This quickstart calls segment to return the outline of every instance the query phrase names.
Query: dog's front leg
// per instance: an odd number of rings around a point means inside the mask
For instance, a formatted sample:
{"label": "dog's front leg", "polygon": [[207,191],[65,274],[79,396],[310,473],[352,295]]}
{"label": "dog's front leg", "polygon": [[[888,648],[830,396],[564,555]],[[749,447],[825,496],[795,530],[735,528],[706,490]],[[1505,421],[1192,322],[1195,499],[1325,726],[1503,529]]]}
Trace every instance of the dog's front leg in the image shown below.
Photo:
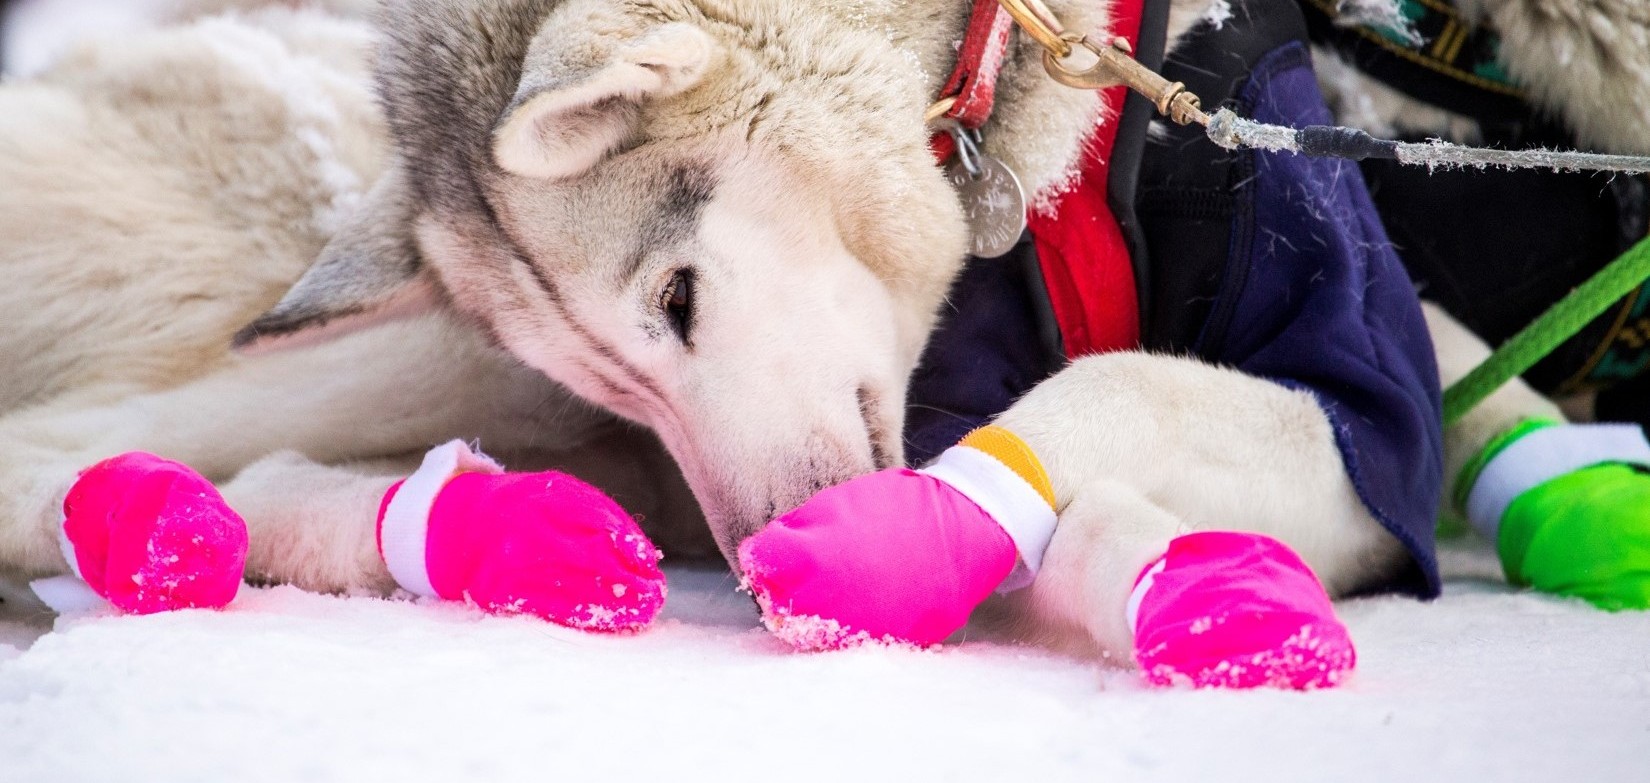
{"label": "dog's front leg", "polygon": [[1016,600],[1045,631],[1064,626],[1080,629],[1107,654],[1127,657],[1133,643],[1127,604],[1143,568],[1164,553],[1171,540],[1186,533],[1214,530],[1246,531],[1275,538],[1302,556],[1332,595],[1343,594],[1395,569],[1402,560],[1401,546],[1366,510],[1345,472],[1328,419],[1311,395],[1258,378],[1184,358],[1128,353],[1083,358],[1037,387],[996,422],[1021,437],[1041,459],[1054,489],[1059,521],[1036,580]]}
{"label": "dog's front leg", "polygon": [[[1014,601],[1032,626],[1023,635],[1066,649],[1085,647],[1140,664],[1150,681],[1228,687],[1321,687],[1339,683],[1356,658],[1347,631],[1335,616],[1330,597],[1400,574],[1406,551],[1364,503],[1344,464],[1336,430],[1314,394],[1188,359],[1122,352],[1083,359],[1033,389],[990,426],[976,430],[921,470],[887,469],[826,489],[740,545],[739,564],[771,630],[800,649],[831,649],[870,638],[933,644],[954,633],[994,589],[1020,591]],[[1083,644],[1057,637],[1070,628]]]}
{"label": "dog's front leg", "polygon": [[[1494,438],[1525,420],[1538,418],[1564,422],[1565,417],[1557,406],[1534,390],[1522,378],[1515,378],[1486,399],[1445,431],[1446,487],[1458,477],[1462,468]],[[1435,303],[1423,301],[1422,307],[1429,333],[1433,340],[1438,360],[1440,378],[1445,388],[1459,381],[1491,355],[1490,347]],[[1449,503],[1449,492],[1445,493],[1445,502]]]}
{"label": "dog's front leg", "polygon": [[375,540],[375,524],[381,501],[391,485],[416,469],[417,460],[385,461],[341,467],[318,464],[293,451],[275,453],[247,467],[220,488],[226,500],[247,522],[249,541],[246,574],[253,581],[292,584],[305,589],[324,592],[363,590],[384,595],[395,588],[395,583],[378,552]]}
{"label": "dog's front leg", "polygon": [[[1636,424],[1568,425],[1560,409],[1520,379],[1511,380],[1445,431],[1446,508],[1463,517],[1496,548],[1509,582],[1558,595],[1579,597],[1608,609],[1650,609],[1650,477],[1643,468],[1650,464],[1650,442]],[[1490,355],[1490,348],[1436,305],[1424,303],[1424,313],[1437,350],[1441,378],[1447,384],[1458,381]]]}
{"label": "dog's front leg", "polygon": [[1020,607],[1011,620],[1028,636],[1068,650],[1097,652],[1102,658],[1126,664],[1134,635],[1126,620],[1126,606],[1135,578],[1152,560],[1162,555],[1176,536],[1192,531],[1188,524],[1125,483],[1100,477],[1083,486],[1063,512],[1037,578],[1028,589],[1010,595],[1010,604]]}
{"label": "dog's front leg", "polygon": [[[287,451],[265,458],[238,472],[221,454],[243,447],[232,430],[215,428],[211,411],[179,407],[171,417],[160,396],[139,395],[107,405],[60,404],[15,414],[0,424],[0,569],[30,578],[63,573],[67,567],[59,540],[66,495],[84,470],[121,452],[152,451],[202,465],[214,475],[235,475],[233,480],[218,485],[229,505],[245,519],[251,542],[249,572],[256,578],[291,582],[317,590],[374,589],[383,592],[394,586],[377,555],[373,535],[378,502],[394,479],[384,470],[326,467]],[[177,425],[192,412],[200,416],[201,428],[187,429]],[[158,433],[157,423],[170,431]]]}
{"label": "dog's front leg", "polygon": [[62,573],[67,567],[57,536],[62,524],[64,498],[80,472],[96,462],[124,451],[143,448],[148,441],[147,410],[132,410],[130,398],[117,389],[96,389],[0,417],[0,569],[19,577],[32,578]]}
{"label": "dog's front leg", "polygon": [[[85,469],[124,452],[147,452],[182,463],[227,491],[229,505],[247,518],[255,576],[278,579],[289,572],[308,588],[334,590],[386,585],[372,537],[379,502],[391,481],[364,478],[361,472],[320,467],[392,455],[414,454],[451,438],[473,438],[502,453],[530,450],[542,440],[566,449],[580,445],[607,418],[569,404],[566,392],[481,345],[474,336],[433,318],[396,325],[314,348],[222,363],[216,370],[167,389],[94,387],[0,417],[0,568],[30,578],[62,574],[70,567],[59,544],[65,497]],[[285,450],[302,453],[308,460],[266,456]],[[290,565],[272,562],[277,555],[298,558]]]}

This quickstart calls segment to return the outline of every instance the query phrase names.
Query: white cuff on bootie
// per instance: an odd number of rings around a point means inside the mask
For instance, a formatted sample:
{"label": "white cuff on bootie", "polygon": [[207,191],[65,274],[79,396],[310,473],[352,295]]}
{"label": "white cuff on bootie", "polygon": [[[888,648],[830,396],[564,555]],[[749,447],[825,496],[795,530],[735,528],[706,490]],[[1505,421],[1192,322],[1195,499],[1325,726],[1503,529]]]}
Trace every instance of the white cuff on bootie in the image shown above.
{"label": "white cuff on bootie", "polygon": [[1035,578],[1057,525],[1054,494],[1046,472],[1028,445],[1011,431],[994,424],[973,431],[957,445],[943,452],[935,462],[920,471],[944,482],[974,502],[1006,532],[1018,552],[1018,563],[999,588],[997,592],[1008,593],[1029,586]]}
{"label": "white cuff on bootie", "polygon": [[404,481],[385,509],[379,530],[380,551],[387,568],[401,587],[419,596],[438,597],[429,577],[426,546],[430,515],[437,496],[451,479],[463,473],[476,472],[500,475],[505,470],[491,459],[458,439],[429,450],[419,469]]}
{"label": "white cuff on bootie", "polygon": [[76,574],[32,580],[29,584],[31,590],[48,608],[61,615],[87,612],[107,608],[113,606],[107,600],[100,596],[82,579]]}
{"label": "white cuff on bootie", "polygon": [[1523,436],[1502,450],[1479,473],[1467,498],[1466,514],[1473,528],[1492,542],[1497,541],[1502,518],[1513,502],[1527,491],[1556,477],[1600,464],[1616,462],[1650,466],[1650,444],[1641,428],[1633,423],[1548,426]]}

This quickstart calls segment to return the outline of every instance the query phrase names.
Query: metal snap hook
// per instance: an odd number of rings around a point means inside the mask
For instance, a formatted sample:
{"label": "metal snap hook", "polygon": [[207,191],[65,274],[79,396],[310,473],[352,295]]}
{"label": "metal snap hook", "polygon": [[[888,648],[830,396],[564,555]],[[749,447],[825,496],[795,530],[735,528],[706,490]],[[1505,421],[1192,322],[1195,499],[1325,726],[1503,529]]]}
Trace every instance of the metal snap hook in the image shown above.
{"label": "metal snap hook", "polygon": [[1142,65],[1132,57],[1132,51],[1126,39],[1116,38],[1107,46],[1097,45],[1083,35],[1068,33],[1062,37],[1075,47],[1081,47],[1094,55],[1096,61],[1087,68],[1079,69],[1068,66],[1066,57],[1057,56],[1053,51],[1045,50],[1043,58],[1045,69],[1052,78],[1064,85],[1080,89],[1097,90],[1124,85],[1150,99],[1160,113],[1183,125],[1193,122],[1207,124],[1208,119],[1201,110],[1198,97],[1188,91],[1183,83],[1170,81]]}

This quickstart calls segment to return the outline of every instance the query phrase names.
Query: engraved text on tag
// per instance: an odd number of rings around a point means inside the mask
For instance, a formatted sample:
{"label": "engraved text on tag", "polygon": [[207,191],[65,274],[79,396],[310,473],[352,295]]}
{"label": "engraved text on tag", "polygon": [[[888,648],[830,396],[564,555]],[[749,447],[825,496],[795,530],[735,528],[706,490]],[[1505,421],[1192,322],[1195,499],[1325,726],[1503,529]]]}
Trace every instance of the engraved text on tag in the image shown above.
{"label": "engraved text on tag", "polygon": [[981,258],[995,258],[1005,255],[1015,246],[1027,225],[1026,200],[1019,178],[1006,165],[992,157],[981,155],[974,159],[979,175],[972,174],[962,162],[954,163],[947,171],[949,181],[958,192],[971,232],[971,254]]}

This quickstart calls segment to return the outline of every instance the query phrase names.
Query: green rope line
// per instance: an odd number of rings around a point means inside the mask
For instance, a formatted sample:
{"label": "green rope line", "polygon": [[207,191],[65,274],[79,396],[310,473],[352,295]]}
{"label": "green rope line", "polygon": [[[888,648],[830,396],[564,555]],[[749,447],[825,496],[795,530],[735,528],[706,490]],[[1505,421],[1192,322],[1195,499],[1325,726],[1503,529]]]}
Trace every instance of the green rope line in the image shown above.
{"label": "green rope line", "polygon": [[1547,312],[1501,346],[1490,358],[1445,392],[1443,400],[1444,424],[1451,426],[1510,380],[1522,374],[1548,355],[1614,304],[1650,279],[1650,239],[1645,239],[1550,308]]}

